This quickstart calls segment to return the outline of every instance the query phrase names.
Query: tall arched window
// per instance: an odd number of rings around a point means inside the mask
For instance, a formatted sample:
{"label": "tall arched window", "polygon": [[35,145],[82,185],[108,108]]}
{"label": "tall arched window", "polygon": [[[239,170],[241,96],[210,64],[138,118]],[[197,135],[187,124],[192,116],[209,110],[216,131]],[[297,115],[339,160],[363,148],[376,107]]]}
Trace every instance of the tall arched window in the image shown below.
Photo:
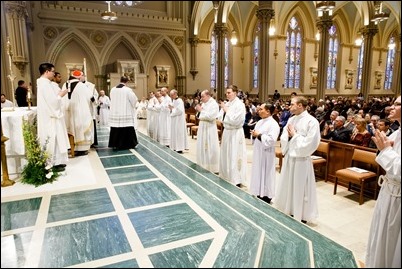
{"label": "tall arched window", "polygon": [[364,40],[363,40],[360,46],[360,48],[358,58],[357,75],[357,80],[356,89],[361,90],[362,74],[363,61],[364,51]]}
{"label": "tall arched window", "polygon": [[284,84],[285,88],[299,88],[300,86],[301,63],[302,47],[302,30],[296,18],[292,17],[290,20],[287,31],[285,54],[286,59],[285,64],[285,82]]}
{"label": "tall arched window", "polygon": [[257,28],[255,32],[255,35],[253,49],[253,88],[257,89],[258,87],[259,82],[258,78],[259,70],[259,42],[259,34],[261,26],[261,23],[258,23]]}
{"label": "tall arched window", "polygon": [[392,36],[388,44],[388,50],[386,62],[385,76],[384,89],[386,90],[390,90],[391,88],[393,77],[394,66],[395,54],[396,51],[395,46],[395,40],[393,36]]}
{"label": "tall arched window", "polygon": [[210,82],[211,80],[210,87],[216,90],[217,86],[216,82],[217,78],[217,45],[215,32],[213,32],[211,38],[211,46],[210,51],[211,57],[210,59],[211,71]]}
{"label": "tall arched window", "polygon": [[[210,82],[211,80],[210,87],[216,89],[217,87],[217,72],[218,64],[217,66],[218,59],[217,54],[218,44],[218,40],[214,30],[212,33],[211,40],[211,45],[210,49],[211,57],[210,63],[211,67],[211,75]],[[224,85],[225,89],[228,86],[229,82],[229,40],[227,36],[226,36],[224,40]]]}
{"label": "tall arched window", "polygon": [[339,48],[339,44],[338,37],[335,24],[334,26],[333,24],[329,29],[329,49],[328,47],[329,53],[328,57],[327,78],[327,89],[335,89],[336,83],[336,77],[337,57]]}

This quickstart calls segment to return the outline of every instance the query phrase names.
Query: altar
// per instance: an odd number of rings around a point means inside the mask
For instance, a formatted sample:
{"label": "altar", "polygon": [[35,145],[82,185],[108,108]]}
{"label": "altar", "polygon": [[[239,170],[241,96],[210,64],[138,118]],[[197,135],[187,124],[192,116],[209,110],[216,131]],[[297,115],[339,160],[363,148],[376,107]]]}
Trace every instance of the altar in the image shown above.
{"label": "altar", "polygon": [[32,124],[36,118],[37,112],[37,108],[32,106],[30,110],[26,107],[15,107],[15,111],[8,111],[2,108],[1,115],[1,122],[3,131],[3,135],[10,139],[5,142],[8,170],[10,176],[13,177],[13,175],[21,173],[23,167],[26,163],[25,154],[25,147],[23,133],[23,119],[27,120]]}

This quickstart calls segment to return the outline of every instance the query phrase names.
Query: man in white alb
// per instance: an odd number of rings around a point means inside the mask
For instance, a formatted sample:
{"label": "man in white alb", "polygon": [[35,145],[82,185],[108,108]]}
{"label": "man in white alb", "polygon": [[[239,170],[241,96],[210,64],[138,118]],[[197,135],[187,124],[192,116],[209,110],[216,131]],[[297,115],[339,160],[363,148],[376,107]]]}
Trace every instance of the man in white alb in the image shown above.
{"label": "man in white alb", "polygon": [[171,120],[171,133],[170,148],[178,153],[182,154],[185,149],[188,149],[186,119],[185,120],[186,115],[185,112],[184,103],[182,99],[178,97],[177,90],[173,89],[170,92],[170,96],[172,100],[172,104],[169,106],[171,113],[170,112]]}

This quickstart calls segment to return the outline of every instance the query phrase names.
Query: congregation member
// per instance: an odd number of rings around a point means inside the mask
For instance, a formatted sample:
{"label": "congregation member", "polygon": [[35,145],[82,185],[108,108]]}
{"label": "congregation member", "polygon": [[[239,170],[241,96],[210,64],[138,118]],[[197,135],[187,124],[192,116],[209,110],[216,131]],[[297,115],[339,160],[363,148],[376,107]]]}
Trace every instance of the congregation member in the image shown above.
{"label": "congregation member", "polygon": [[275,150],[276,142],[280,132],[280,127],[276,120],[272,116],[275,110],[275,105],[266,103],[259,106],[258,113],[261,118],[257,123],[254,129],[251,133],[253,144],[253,157],[251,177],[250,185],[249,189],[251,194],[255,195],[259,198],[268,203],[270,203],[275,194],[276,177]]}
{"label": "congregation member", "polygon": [[1,109],[2,109],[6,107],[13,107],[13,102],[7,99],[5,95],[6,94],[1,94]]}
{"label": "congregation member", "polygon": [[27,98],[28,90],[28,86],[24,80],[19,80],[18,82],[18,86],[15,91],[15,99],[18,106],[19,107],[27,107],[28,105]]}
{"label": "congregation member", "polygon": [[171,105],[172,101],[172,100],[168,94],[168,88],[164,87],[160,89],[161,97],[160,106],[157,106],[157,110],[159,110],[158,125],[158,139],[159,143],[168,147],[169,147],[171,138],[171,123],[170,110],[169,105]]}
{"label": "congregation member", "polygon": [[367,124],[365,120],[358,115],[354,117],[354,120],[355,126],[353,130],[351,135],[350,142],[348,143],[360,146],[368,147],[370,143],[372,135],[368,132],[366,126]]}
{"label": "congregation member", "polygon": [[324,128],[322,138],[331,140],[345,143],[349,143],[350,141],[351,134],[351,130],[348,129],[344,127],[345,119],[343,116],[337,116],[335,120],[334,119],[333,124],[326,124]]}
{"label": "congregation member", "polygon": [[62,87],[63,91],[67,90],[68,93],[63,98],[66,121],[67,132],[74,137],[75,156],[87,155],[91,145],[93,137],[92,133],[93,127],[93,120],[90,108],[91,108],[91,102],[92,94],[84,83],[82,83],[83,73],[79,70],[75,70],[69,78],[69,79]]}
{"label": "congregation member", "polygon": [[318,211],[315,176],[311,156],[316,150],[320,142],[320,136],[319,123],[316,118],[310,115],[306,109],[308,102],[304,97],[296,96],[291,99],[290,111],[294,116],[289,119],[287,124],[284,128],[280,138],[281,148],[284,157],[276,195],[274,202],[279,210],[294,217],[295,219],[304,223],[315,220],[318,216]]}
{"label": "congregation member", "polygon": [[242,186],[246,179],[247,167],[247,157],[246,144],[243,127],[246,112],[244,103],[237,97],[238,91],[237,86],[231,84],[226,90],[227,103],[222,102],[220,105],[224,113],[222,119],[224,128],[222,136],[219,166],[219,176],[238,187]]}
{"label": "congregation member", "polygon": [[62,103],[62,98],[67,94],[67,90],[63,90],[56,92],[52,80],[54,76],[54,65],[50,63],[43,63],[39,66],[39,70],[41,77],[37,79],[37,126],[38,138],[43,149],[46,148],[46,152],[51,156],[51,161],[55,171],[59,172],[64,171],[68,160],[69,141],[65,124]]}
{"label": "congregation member", "polygon": [[[376,162],[385,170],[385,175],[381,176],[379,180],[380,191],[375,206],[368,239],[365,263],[365,267],[370,268],[401,268],[401,172],[401,130],[400,128],[387,137],[383,131],[376,130],[373,139],[379,152],[376,158]],[[388,117],[390,120],[401,121],[401,96],[399,96],[391,107],[390,113]]]}
{"label": "congregation member", "polygon": [[110,106],[111,102],[109,97],[106,95],[104,90],[101,90],[99,93],[98,103],[99,119],[99,124],[103,126],[108,126],[109,114]]}
{"label": "congregation member", "polygon": [[201,93],[201,104],[196,106],[195,108],[198,114],[199,124],[197,135],[197,149],[196,158],[197,164],[206,169],[214,173],[219,173],[219,140],[217,127],[216,120],[218,116],[219,110],[219,106],[215,99],[211,95],[210,90],[203,90]]}
{"label": "congregation member", "polygon": [[182,154],[185,149],[188,149],[187,133],[186,120],[186,116],[185,112],[184,103],[182,99],[178,97],[178,93],[176,89],[172,89],[169,94],[172,101],[172,104],[169,105],[171,121],[171,131],[170,148],[178,153]]}
{"label": "congregation member", "polygon": [[108,147],[119,150],[130,149],[136,148],[138,142],[134,125],[136,103],[138,99],[133,90],[127,86],[128,78],[124,76],[122,76],[119,84],[111,89],[110,94],[111,103],[109,121],[110,131]]}

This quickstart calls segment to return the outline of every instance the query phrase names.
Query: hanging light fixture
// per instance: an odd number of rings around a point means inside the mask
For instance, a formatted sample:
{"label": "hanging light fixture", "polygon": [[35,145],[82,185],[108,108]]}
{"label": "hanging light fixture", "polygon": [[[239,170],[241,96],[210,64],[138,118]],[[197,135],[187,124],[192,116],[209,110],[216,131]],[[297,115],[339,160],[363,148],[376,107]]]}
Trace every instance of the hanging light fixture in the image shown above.
{"label": "hanging light fixture", "polygon": [[333,9],[335,9],[335,1],[318,1],[316,5],[316,9],[319,17],[322,17],[324,13],[324,12],[328,12],[328,15],[331,16],[332,16]]}
{"label": "hanging light fixture", "polygon": [[272,19],[270,20],[269,35],[270,36],[276,35],[275,34],[276,30],[275,25],[275,21],[276,20]]}
{"label": "hanging light fixture", "polygon": [[108,5],[108,11],[103,12],[102,11],[101,16],[103,20],[113,21],[117,19],[117,15],[116,13],[111,11],[110,5],[111,1],[106,1],[106,2]]}
{"label": "hanging light fixture", "polygon": [[388,19],[389,17],[389,13],[384,13],[382,9],[382,1],[376,1],[375,8],[375,13],[372,19],[370,20],[375,23],[373,24],[378,24],[380,22]]}
{"label": "hanging light fixture", "polygon": [[130,7],[137,6],[143,3],[143,1],[111,1],[113,5],[118,6],[126,6]]}
{"label": "hanging light fixture", "polygon": [[232,32],[231,39],[232,40],[230,40],[232,45],[236,45],[238,40],[236,35],[236,31],[233,30]]}
{"label": "hanging light fixture", "polygon": [[212,1],[213,5],[213,9],[216,10],[219,8],[219,1]]}

